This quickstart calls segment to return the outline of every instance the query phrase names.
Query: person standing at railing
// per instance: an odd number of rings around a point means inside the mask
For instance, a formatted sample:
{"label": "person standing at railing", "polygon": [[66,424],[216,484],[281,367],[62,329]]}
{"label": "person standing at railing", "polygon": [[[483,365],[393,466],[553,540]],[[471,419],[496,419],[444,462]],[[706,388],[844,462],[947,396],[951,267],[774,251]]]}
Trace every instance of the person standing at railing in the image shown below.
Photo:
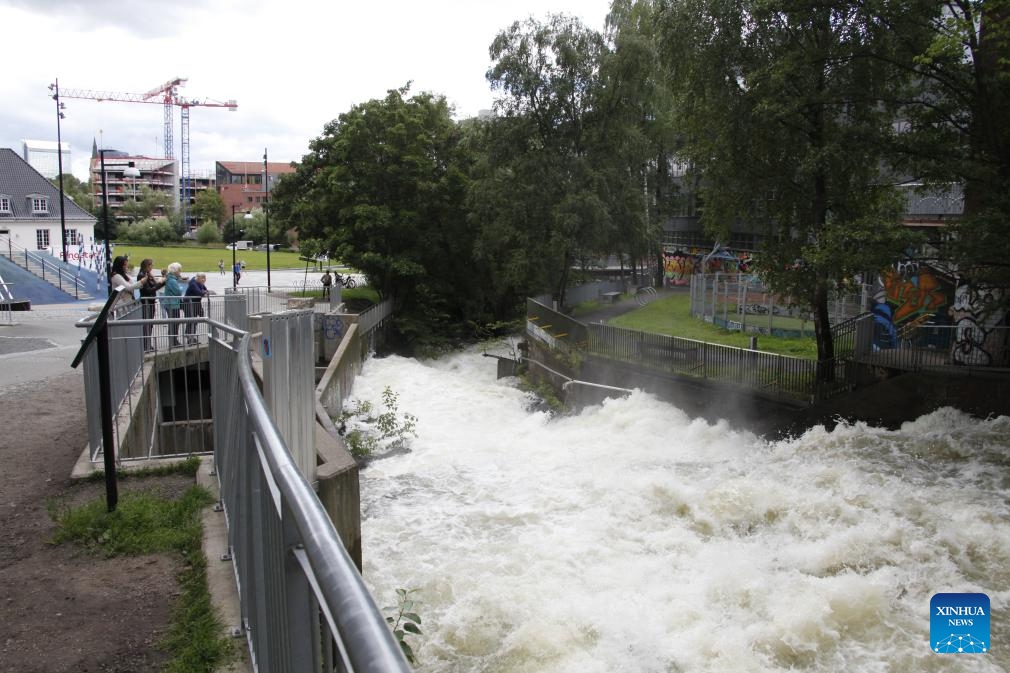
{"label": "person standing at railing", "polygon": [[[205,284],[206,280],[206,274],[202,273],[198,273],[189,280],[183,301],[183,311],[186,316],[191,318],[204,316],[202,300],[210,293]],[[197,327],[197,323],[187,323],[185,328],[186,342],[192,344],[197,343],[198,339],[195,335]]]}
{"label": "person standing at railing", "polygon": [[[139,290],[143,319],[150,321],[154,319],[156,314],[157,291],[165,285],[165,280],[160,280],[154,275],[152,258],[142,260],[136,281],[141,283]],[[144,343],[144,350],[149,351],[154,349],[150,338],[153,324],[149,322],[143,325]]]}
{"label": "person standing at railing", "polygon": [[329,269],[327,269],[321,278],[321,282],[323,290],[322,297],[324,299],[330,298],[333,279]]}
{"label": "person standing at railing", "polygon": [[[181,265],[175,261],[168,266],[163,295],[163,303],[167,316],[172,319],[179,319],[183,290],[181,279]],[[180,342],[178,337],[179,323],[170,323],[169,328],[169,333],[171,337],[170,345],[179,346]]]}
{"label": "person standing at railing", "polygon": [[133,281],[128,273],[129,265],[127,256],[117,256],[113,262],[110,274],[110,284],[112,289],[116,290],[120,290],[119,296],[116,302],[116,307],[126,306],[135,303],[134,291],[138,290],[142,284],[141,280]]}

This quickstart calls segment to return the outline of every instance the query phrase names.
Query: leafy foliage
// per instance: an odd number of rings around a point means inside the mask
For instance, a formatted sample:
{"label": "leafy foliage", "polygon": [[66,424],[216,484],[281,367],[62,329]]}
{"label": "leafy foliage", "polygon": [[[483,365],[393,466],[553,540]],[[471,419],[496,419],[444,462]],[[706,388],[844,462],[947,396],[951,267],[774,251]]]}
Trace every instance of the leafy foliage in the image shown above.
{"label": "leafy foliage", "polygon": [[482,289],[486,284],[484,271],[472,264],[474,229],[467,224],[464,198],[467,187],[467,155],[462,149],[460,128],[451,118],[451,109],[444,98],[425,93],[407,97],[409,89],[390,90],[384,99],[359,104],[325,126],[323,135],[313,141],[297,172],[280,180],[273,193],[272,214],[288,226],[297,226],[302,236],[321,239],[331,254],[364,273],[382,296],[395,299],[395,326],[413,342],[426,336],[459,334],[466,318],[488,313]]}
{"label": "leafy foliage", "polygon": [[217,224],[211,222],[207,222],[199,227],[196,233],[196,238],[199,243],[203,245],[220,242],[222,237]]}
{"label": "leafy foliage", "polygon": [[[679,154],[701,176],[700,189],[705,205],[700,217],[707,230],[719,240],[727,240],[731,226],[744,220],[763,234],[759,271],[777,292],[795,298],[813,310],[820,359],[827,362],[833,355],[827,304],[829,293],[859,271],[877,271],[896,260],[912,241],[900,221],[902,203],[884,170],[896,110],[885,104],[891,88],[906,80],[908,75],[892,65],[901,41],[860,2],[829,4],[805,0],[778,7],[754,0],[730,4],[717,0],[688,0],[674,5],[663,21],[667,66],[676,85],[679,127],[684,141]],[[831,367],[823,367],[822,376],[830,376]]]}
{"label": "leafy foliage", "polygon": [[419,635],[423,633],[420,628],[421,618],[415,611],[415,601],[410,598],[410,594],[414,591],[398,588],[396,592],[398,597],[397,605],[384,607],[382,612],[393,612],[395,615],[387,615],[386,619],[407,661],[413,665],[417,663],[415,655],[411,646],[407,641],[408,634]]}
{"label": "leafy foliage", "polygon": [[197,191],[191,210],[192,215],[202,224],[212,223],[218,229],[228,216],[223,199],[217,191],[212,189],[206,189]]}
{"label": "leafy foliage", "polygon": [[382,411],[377,411],[372,403],[356,399],[344,410],[339,419],[341,426],[348,428],[345,435],[345,440],[352,455],[359,458],[370,455],[381,449],[386,450],[405,447],[410,436],[416,437],[416,417],[408,413],[398,416],[398,395],[387,386],[382,393]]}
{"label": "leafy foliage", "polygon": [[119,225],[118,239],[124,242],[145,245],[157,245],[165,243],[178,241],[179,237],[174,226],[163,218],[153,218],[126,225]]}

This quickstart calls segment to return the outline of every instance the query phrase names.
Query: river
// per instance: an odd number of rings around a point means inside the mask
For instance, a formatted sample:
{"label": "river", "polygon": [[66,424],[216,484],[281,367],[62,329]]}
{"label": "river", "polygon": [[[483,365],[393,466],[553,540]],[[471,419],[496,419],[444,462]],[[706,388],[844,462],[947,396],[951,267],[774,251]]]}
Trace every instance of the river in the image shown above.
{"label": "river", "polygon": [[[397,394],[398,409],[418,417],[410,450],[376,460],[361,472],[365,579],[381,607],[396,604],[396,588],[410,589],[424,634],[410,637],[421,672],[553,673],[750,672],[811,671],[839,673],[927,671],[1003,671],[1010,667],[1010,630],[1004,609],[1010,590],[1010,417],[981,421],[944,408],[893,431],[858,424],[812,429],[795,439],[772,442],[721,424],[690,418],[678,409],[640,391],[563,418],[531,410],[531,399],[509,379],[495,381],[495,362],[471,351],[430,362],[393,357],[368,360],[351,396],[379,405],[385,387]],[[930,651],[930,597],[938,592],[984,592],[993,603],[991,650],[983,655],[941,655]]]}

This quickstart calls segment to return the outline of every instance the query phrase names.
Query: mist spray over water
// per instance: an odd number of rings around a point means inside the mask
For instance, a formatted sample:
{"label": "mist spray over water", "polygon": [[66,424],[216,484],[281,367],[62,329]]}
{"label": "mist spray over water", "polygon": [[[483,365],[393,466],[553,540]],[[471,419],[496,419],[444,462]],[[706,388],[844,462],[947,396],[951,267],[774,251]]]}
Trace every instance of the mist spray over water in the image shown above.
{"label": "mist spray over water", "polygon": [[[418,417],[411,451],[375,461],[361,472],[365,579],[380,605],[392,604],[398,587],[413,589],[425,634],[413,640],[421,671],[528,673],[789,671],[858,672],[897,671],[1002,671],[1010,666],[1010,631],[1003,616],[1010,585],[1010,417],[980,421],[946,408],[892,431],[856,424],[814,429],[790,441],[770,442],[728,426],[690,418],[678,409],[639,391],[563,418],[530,411],[530,399],[509,380],[495,381],[494,363],[472,352],[427,362],[392,357],[368,360],[351,396],[378,403],[387,385],[399,396],[399,408]],[[985,592],[992,600],[992,647],[986,655],[935,655],[929,647],[929,599],[936,592]]]}

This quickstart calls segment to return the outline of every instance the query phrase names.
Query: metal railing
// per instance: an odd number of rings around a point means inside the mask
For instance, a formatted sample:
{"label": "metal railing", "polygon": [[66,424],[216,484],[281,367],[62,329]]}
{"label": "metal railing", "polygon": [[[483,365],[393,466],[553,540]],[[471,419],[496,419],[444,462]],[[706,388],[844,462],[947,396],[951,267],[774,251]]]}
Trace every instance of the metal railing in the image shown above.
{"label": "metal railing", "polygon": [[82,295],[90,297],[86,289],[87,283],[80,276],[69,269],[61,262],[47,253],[35,252],[14,244],[8,240],[8,248],[5,254],[10,260],[64,292],[73,295],[76,299],[80,299]]}
{"label": "metal railing", "polygon": [[956,325],[941,325],[919,324],[893,333],[867,315],[858,322],[860,348],[855,357],[864,364],[913,371],[942,371],[947,373],[967,375],[1010,371],[1010,327],[1000,326],[987,327],[971,321],[964,321]]}
{"label": "metal railing", "polygon": [[737,384],[777,397],[806,400],[813,394],[817,362],[798,358],[652,333],[643,332],[600,324],[589,324],[588,352],[593,355],[669,373]]}
{"label": "metal railing", "polygon": [[[137,304],[117,308],[109,324],[113,408],[134,421],[130,433],[148,434],[152,428],[136,421],[145,414],[154,417],[164,408],[158,396],[177,397],[164,377],[177,377],[188,414],[202,429],[188,434],[188,442],[209,435],[207,445],[195,445],[188,453],[213,452],[228,529],[228,558],[232,561],[239,590],[242,634],[246,637],[255,669],[260,672],[291,671],[406,673],[410,670],[394,637],[363,582],[316,493],[296,463],[261,394],[252,367],[251,334],[237,327],[209,317],[134,319],[144,310]],[[244,316],[244,296],[224,297],[221,316]],[[168,329],[172,326],[194,326],[193,342],[176,346]],[[84,355],[86,387],[96,374],[95,347]]]}

